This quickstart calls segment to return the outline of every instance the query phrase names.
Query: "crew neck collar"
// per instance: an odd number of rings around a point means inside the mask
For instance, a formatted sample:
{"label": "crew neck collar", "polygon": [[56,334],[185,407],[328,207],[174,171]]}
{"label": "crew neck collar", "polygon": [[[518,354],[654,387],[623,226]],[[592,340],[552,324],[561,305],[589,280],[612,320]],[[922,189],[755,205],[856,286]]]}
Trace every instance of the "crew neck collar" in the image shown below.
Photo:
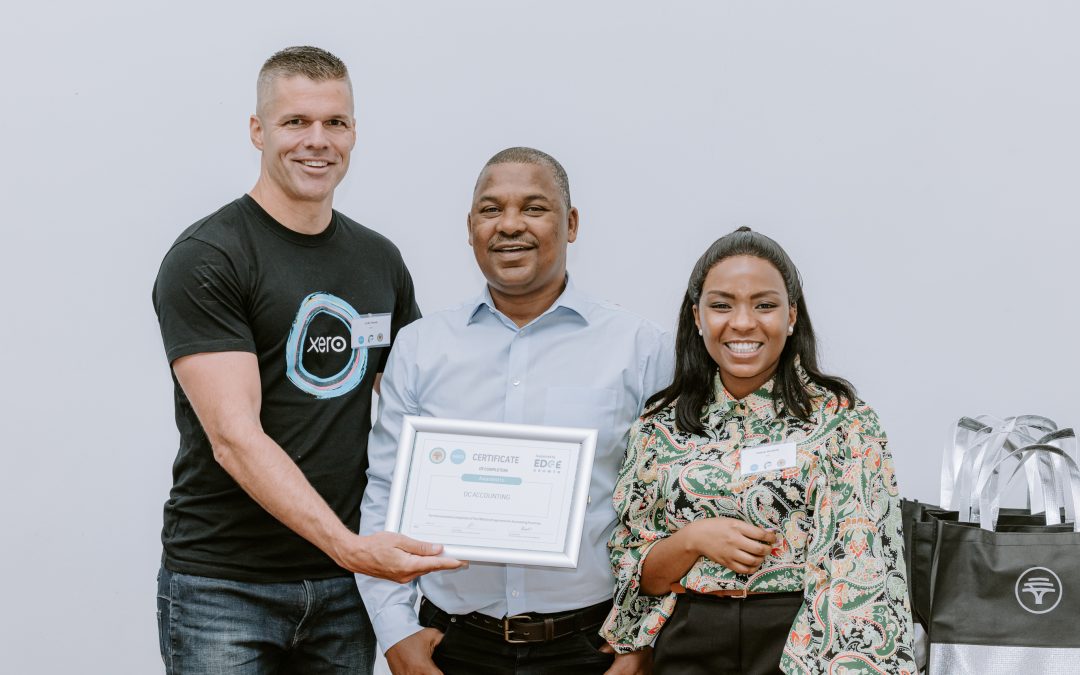
{"label": "crew neck collar", "polygon": [[244,194],[241,198],[242,204],[256,215],[261,224],[276,235],[288,241],[303,246],[312,247],[321,246],[333,237],[338,227],[338,215],[337,211],[332,211],[330,223],[323,231],[317,234],[304,234],[286,227],[274,218],[249,194]]}

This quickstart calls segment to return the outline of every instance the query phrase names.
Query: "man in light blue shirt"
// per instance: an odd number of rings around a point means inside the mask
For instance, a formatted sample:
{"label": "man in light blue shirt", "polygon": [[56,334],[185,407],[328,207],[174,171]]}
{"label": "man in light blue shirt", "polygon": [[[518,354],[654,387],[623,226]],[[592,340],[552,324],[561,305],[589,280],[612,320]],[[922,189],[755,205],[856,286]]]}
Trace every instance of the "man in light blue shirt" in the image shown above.
{"label": "man in light blue shirt", "polygon": [[[628,431],[648,397],[671,382],[673,359],[671,336],[649,322],[615,306],[589,298],[573,286],[566,273],[566,246],[578,236],[578,211],[570,205],[568,180],[557,160],[531,148],[511,148],[494,155],[479,175],[468,220],[469,242],[487,282],[481,296],[454,308],[424,318],[400,330],[383,376],[378,420],[370,435],[368,483],[363,501],[360,531],[364,534],[383,530],[403,414],[598,429],[596,453],[577,569],[474,563],[465,569],[428,575],[406,586],[357,575],[358,586],[393,673],[508,673],[647,673],[652,665],[649,650],[615,657],[596,631],[609,610],[614,586],[606,544],[617,518],[610,499],[625,453]],[[424,597],[419,616],[414,608],[418,586]]]}

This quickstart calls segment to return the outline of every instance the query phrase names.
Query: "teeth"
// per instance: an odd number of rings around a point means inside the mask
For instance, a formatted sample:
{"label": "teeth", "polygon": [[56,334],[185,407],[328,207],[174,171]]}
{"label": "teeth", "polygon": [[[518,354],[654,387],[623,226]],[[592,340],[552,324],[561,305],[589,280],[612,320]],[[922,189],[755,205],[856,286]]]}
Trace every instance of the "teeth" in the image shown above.
{"label": "teeth", "polygon": [[328,162],[324,161],[306,160],[302,162],[305,166],[320,168],[327,166]]}
{"label": "teeth", "polygon": [[732,351],[736,353],[745,354],[756,352],[761,347],[761,343],[755,342],[729,342],[724,344]]}

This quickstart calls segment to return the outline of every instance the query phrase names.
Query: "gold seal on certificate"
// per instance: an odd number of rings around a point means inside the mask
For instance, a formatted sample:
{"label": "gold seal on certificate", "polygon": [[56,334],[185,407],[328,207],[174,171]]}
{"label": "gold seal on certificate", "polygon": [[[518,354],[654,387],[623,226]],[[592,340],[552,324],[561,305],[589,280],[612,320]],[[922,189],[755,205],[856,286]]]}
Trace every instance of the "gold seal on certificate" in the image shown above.
{"label": "gold seal on certificate", "polygon": [[406,416],[403,421],[385,528],[420,540],[443,543],[445,555],[464,560],[576,568],[597,436],[595,429],[524,425]]}

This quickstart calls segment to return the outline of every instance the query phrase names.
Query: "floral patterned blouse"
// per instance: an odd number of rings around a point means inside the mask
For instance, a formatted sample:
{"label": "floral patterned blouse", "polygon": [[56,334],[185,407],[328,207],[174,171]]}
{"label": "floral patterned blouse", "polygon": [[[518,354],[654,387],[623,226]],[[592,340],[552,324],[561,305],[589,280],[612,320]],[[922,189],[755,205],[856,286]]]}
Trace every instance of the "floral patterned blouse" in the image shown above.
{"label": "floral patterned blouse", "polygon": [[[639,420],[631,431],[628,453],[612,499],[621,519],[609,543],[616,578],[615,605],[601,632],[619,653],[651,645],[677,603],[678,595],[652,596],[640,594],[641,569],[650,547],[692,521],[722,515],[778,530],[777,542],[758,572],[740,575],[702,556],[680,582],[689,590],[745,589],[752,592],[802,592],[805,599],[790,632],[779,667],[787,674],[916,673],[912,647],[912,625],[906,582],[898,493],[892,462],[877,415],[860,400],[854,409],[840,406],[836,396],[806,380],[815,409],[808,424],[789,414],[777,415],[773,405],[771,381],[742,400],[733,399],[716,376],[714,401],[707,407],[706,437],[684,433],[675,427],[674,404]],[[795,441],[796,466],[743,477],[739,460],[742,447]]]}

